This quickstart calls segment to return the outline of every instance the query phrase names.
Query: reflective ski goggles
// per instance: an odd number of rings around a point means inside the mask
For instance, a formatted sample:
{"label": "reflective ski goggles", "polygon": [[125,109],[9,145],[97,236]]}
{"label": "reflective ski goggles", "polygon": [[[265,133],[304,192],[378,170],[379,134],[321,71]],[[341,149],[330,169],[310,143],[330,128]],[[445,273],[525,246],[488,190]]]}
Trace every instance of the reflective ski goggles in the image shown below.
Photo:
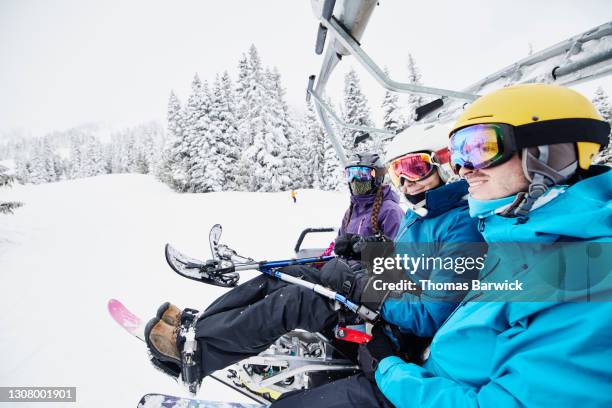
{"label": "reflective ski goggles", "polygon": [[453,170],[457,173],[461,167],[472,169],[483,169],[501,164],[511,158],[513,154],[517,152],[513,126],[502,124],[478,124],[459,129],[451,134],[449,146],[451,156],[450,158]]}
{"label": "reflective ski goggles", "polygon": [[448,163],[449,159],[449,150],[445,148],[432,153],[426,152],[407,154],[391,161],[389,165],[389,172],[392,182],[397,186],[402,185],[405,179],[412,182],[422,180],[430,176],[434,169],[441,164]]}
{"label": "reflective ski goggles", "polygon": [[350,183],[353,181],[360,181],[362,182],[366,181],[370,181],[374,179],[376,175],[376,171],[374,168],[363,166],[354,166],[345,168],[345,177],[348,183]]}

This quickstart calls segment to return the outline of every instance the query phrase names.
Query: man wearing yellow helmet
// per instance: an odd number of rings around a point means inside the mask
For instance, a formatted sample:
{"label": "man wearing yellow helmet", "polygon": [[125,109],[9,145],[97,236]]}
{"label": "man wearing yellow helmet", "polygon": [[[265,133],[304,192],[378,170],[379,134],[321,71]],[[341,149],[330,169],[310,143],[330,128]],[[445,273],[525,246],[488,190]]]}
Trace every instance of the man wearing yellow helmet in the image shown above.
{"label": "man wearing yellow helmet", "polygon": [[450,133],[451,159],[456,171],[469,183],[470,216],[479,219],[480,230],[490,246],[479,282],[493,282],[501,276],[528,282],[525,293],[490,292],[474,288],[433,338],[429,359],[421,367],[394,356],[383,358],[377,366],[376,383],[385,396],[397,407],[529,407],[612,406],[612,368],[610,351],[612,347],[612,287],[610,269],[612,262],[612,171],[606,166],[591,166],[591,158],[607,141],[610,129],[587,99],[573,90],[552,85],[531,84],[504,88],[481,98],[467,108]]}
{"label": "man wearing yellow helmet", "polygon": [[[607,144],[610,127],[600,116],[594,106],[583,96],[568,88],[539,84],[531,84],[504,88],[476,101],[459,119],[451,133],[450,147],[455,168],[470,183],[470,195],[477,199],[496,199],[520,192],[516,202],[506,210],[506,215],[514,215],[522,218],[526,217],[534,201],[551,186],[560,184],[589,169],[592,159],[602,146]],[[503,173],[505,177],[497,177],[489,175]],[[496,183],[487,183],[491,177]],[[508,161],[506,167],[500,166]]]}

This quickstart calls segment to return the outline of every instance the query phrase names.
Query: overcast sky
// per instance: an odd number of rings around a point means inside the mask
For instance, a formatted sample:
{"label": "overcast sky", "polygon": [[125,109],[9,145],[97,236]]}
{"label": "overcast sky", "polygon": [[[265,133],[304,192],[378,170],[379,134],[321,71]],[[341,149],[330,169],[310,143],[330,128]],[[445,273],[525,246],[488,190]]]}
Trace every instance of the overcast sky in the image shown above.
{"label": "overcast sky", "polygon": [[[253,43],[258,47],[264,64],[279,67],[290,104],[297,109],[302,108],[308,75],[318,73],[321,57],[313,54],[317,25],[309,0],[245,0],[201,1],[181,0],[0,0],[0,133],[17,128],[39,135],[50,130],[67,128],[86,122],[103,122],[116,126],[131,125],[151,119],[164,120],[169,92],[174,89],[182,101],[187,98],[191,79],[196,71],[202,79],[212,80],[217,72],[228,70],[234,79],[238,58]],[[362,39],[363,48],[382,66],[387,64],[394,79],[402,80],[406,73],[407,54],[412,52],[423,75],[423,82],[429,86],[459,89],[527,55],[530,42],[536,51],[612,19],[612,2],[608,0],[511,0],[415,1],[381,0]],[[343,72],[351,65],[357,66],[352,58],[345,58],[333,76],[328,93],[336,100],[340,99]],[[357,68],[373,108],[381,103],[382,91],[365,71]],[[612,79],[608,76],[602,83],[612,95]],[[592,92],[592,86],[581,88],[586,93]]]}

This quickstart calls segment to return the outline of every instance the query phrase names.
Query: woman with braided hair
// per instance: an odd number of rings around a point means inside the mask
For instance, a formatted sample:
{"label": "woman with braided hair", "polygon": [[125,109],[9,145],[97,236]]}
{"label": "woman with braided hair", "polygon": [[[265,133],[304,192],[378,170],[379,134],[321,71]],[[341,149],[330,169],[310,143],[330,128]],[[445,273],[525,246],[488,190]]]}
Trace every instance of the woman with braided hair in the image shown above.
{"label": "woman with braided hair", "polygon": [[399,197],[384,181],[387,172],[385,164],[377,153],[358,153],[353,155],[345,169],[345,176],[351,194],[350,205],[345,214],[335,242],[330,245],[323,255],[330,255],[335,245],[339,245],[338,250],[344,251],[346,246],[361,238],[377,236],[384,236],[389,240],[393,240],[398,232],[404,213],[399,204]]}

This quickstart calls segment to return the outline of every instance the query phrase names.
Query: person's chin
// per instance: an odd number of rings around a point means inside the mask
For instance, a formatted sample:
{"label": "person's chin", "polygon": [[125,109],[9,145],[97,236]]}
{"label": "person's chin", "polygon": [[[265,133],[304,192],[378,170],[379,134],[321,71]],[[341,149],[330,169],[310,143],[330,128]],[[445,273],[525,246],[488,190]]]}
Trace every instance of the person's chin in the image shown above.
{"label": "person's chin", "polygon": [[492,199],[490,194],[487,193],[487,181],[479,181],[473,184],[469,184],[468,191],[471,197],[475,199],[482,200]]}
{"label": "person's chin", "polygon": [[406,194],[411,195],[416,195],[421,193],[427,190],[426,186],[422,186],[422,187],[412,190],[406,191],[405,195]]}

